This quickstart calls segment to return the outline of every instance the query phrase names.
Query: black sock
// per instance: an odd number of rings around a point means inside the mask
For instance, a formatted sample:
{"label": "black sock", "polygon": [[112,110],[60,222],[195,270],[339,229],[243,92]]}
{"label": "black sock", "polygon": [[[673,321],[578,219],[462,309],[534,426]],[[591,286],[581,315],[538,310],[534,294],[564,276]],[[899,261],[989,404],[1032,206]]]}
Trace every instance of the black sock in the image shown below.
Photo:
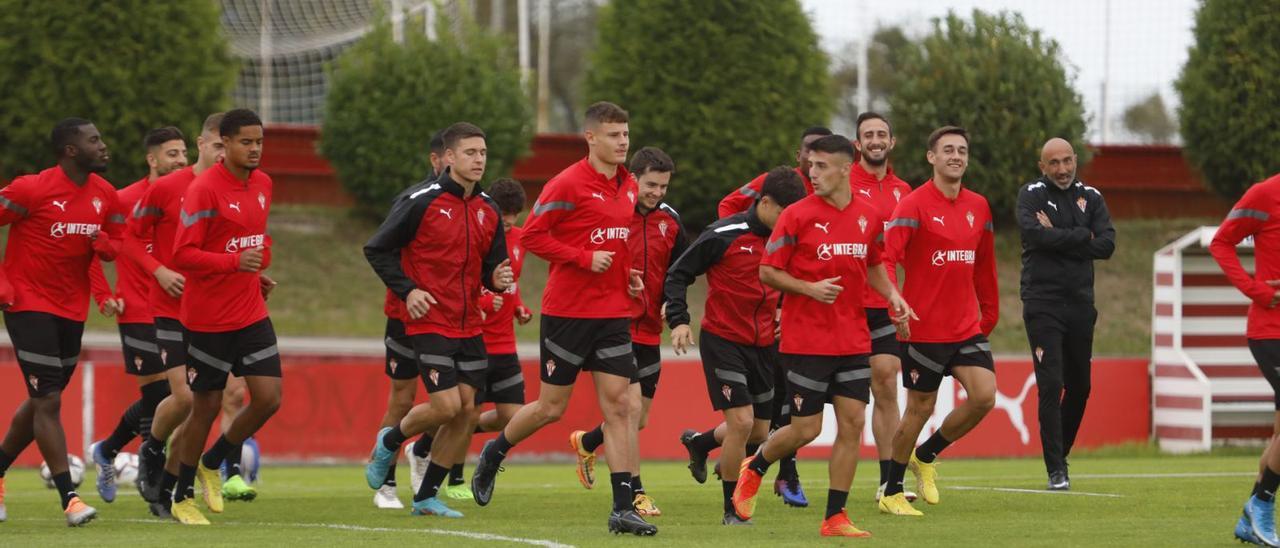
{"label": "black sock", "polygon": [[[414,443],[411,450],[415,457],[420,458],[426,458],[430,453],[431,447],[434,441],[432,436],[423,433]],[[399,431],[398,425],[395,431]]]}
{"label": "black sock", "polygon": [[387,474],[384,479],[383,485],[386,486],[396,487],[397,485],[395,477],[396,469],[396,462],[393,460],[388,469]]}
{"label": "black sock", "polygon": [[630,483],[631,475],[626,472],[610,473],[613,496],[613,511],[620,511],[631,510],[634,497]]}
{"label": "black sock", "polygon": [[794,481],[799,479],[798,477],[796,453],[793,453],[779,460],[780,467],[778,473],[777,479],[788,480]]}
{"label": "black sock", "polygon": [[139,399],[129,406],[121,416],[117,425],[111,434],[99,444],[99,449],[107,460],[112,462],[119,451],[135,437],[140,430],[139,422],[142,412],[143,402]]}
{"label": "black sock", "polygon": [[885,497],[896,495],[904,492],[904,478],[907,467],[907,463],[898,463],[897,461],[889,460],[889,471],[887,481],[887,485],[884,494]]}
{"label": "black sock", "polygon": [[751,456],[755,455],[758,451],[761,444],[747,443],[745,447],[745,453],[747,456]]}
{"label": "black sock", "polygon": [[52,479],[60,495],[62,508],[65,510],[68,506],[71,499],[77,496],[71,477],[70,472],[66,471],[52,476]]}
{"label": "black sock", "polygon": [[879,461],[879,467],[880,475],[879,484],[887,484],[889,477],[889,473],[891,465],[891,459],[883,459]]}
{"label": "black sock", "polygon": [[[1257,496],[1260,490],[1260,481],[1255,481],[1252,488],[1251,493],[1251,497],[1253,496]],[[0,475],[1,478],[3,476],[1,475]]]}
{"label": "black sock", "polygon": [[695,449],[703,453],[708,453],[717,448],[722,444],[716,441],[714,435],[715,428],[695,435],[690,441],[690,445]]}
{"label": "black sock", "polygon": [[12,464],[16,457],[8,455],[0,448],[0,478],[4,478],[8,469]]}
{"label": "black sock", "polygon": [[451,467],[449,475],[449,486],[462,485],[465,481],[463,476],[464,472],[464,463],[458,463]]}
{"label": "black sock", "polygon": [[501,432],[492,445],[493,453],[489,455],[492,458],[497,462],[501,462],[506,457],[508,452],[515,446],[508,441],[505,435],[505,432]]}
{"label": "black sock", "polygon": [[1264,502],[1273,502],[1275,499],[1275,495],[1278,487],[1280,487],[1280,474],[1271,470],[1269,466],[1265,466],[1263,470],[1263,475],[1260,481],[1259,491],[1257,495],[1258,499]]}
{"label": "black sock", "polygon": [[631,478],[631,484],[633,493],[638,494],[644,494],[644,489],[642,485],[640,475],[632,475]]}
{"label": "black sock", "polygon": [[736,490],[737,482],[736,480],[732,481],[722,480],[724,512],[727,514],[735,511],[732,499],[734,491]]}
{"label": "black sock", "polygon": [[228,478],[233,476],[242,475],[241,463],[243,448],[243,443],[233,445],[228,451],[223,459],[226,464]]}
{"label": "black sock", "polygon": [[209,450],[205,452],[201,459],[202,465],[208,469],[218,469],[233,449],[239,446],[235,444],[228,441],[225,435],[220,435]]}
{"label": "black sock", "polygon": [[160,502],[167,507],[170,506],[174,498],[174,493],[175,487],[179,480],[177,476],[165,470],[163,473],[160,484]]}
{"label": "black sock", "polygon": [[916,457],[920,462],[928,464],[934,462],[938,455],[950,445],[951,441],[947,440],[938,430],[915,450]]}
{"label": "black sock", "polygon": [[160,440],[147,433],[144,437],[139,449],[140,455],[148,455],[152,457],[163,456],[165,449],[165,440]]}
{"label": "black sock", "polygon": [[594,452],[598,447],[604,443],[604,434],[602,428],[603,425],[599,425],[594,429],[585,433],[581,439],[582,449],[589,452]]}
{"label": "black sock", "polygon": [[430,460],[423,480],[418,491],[414,497],[414,502],[420,502],[427,499],[435,497],[441,484],[449,473],[449,469]]}
{"label": "black sock", "polygon": [[748,468],[756,472],[762,476],[766,475],[768,470],[772,463],[768,462],[764,457],[762,453],[755,455],[749,463]]}
{"label": "black sock", "polygon": [[402,432],[398,424],[391,427],[391,429],[382,439],[383,446],[393,453],[397,453],[402,445],[407,440],[407,436]]}
{"label": "black sock", "polygon": [[173,498],[173,503],[179,503],[188,498],[194,498],[194,486],[196,471],[196,467],[184,463],[179,465],[180,469],[174,489]]}
{"label": "black sock", "polygon": [[829,489],[825,519],[828,519],[844,510],[848,496],[848,492],[831,489]]}

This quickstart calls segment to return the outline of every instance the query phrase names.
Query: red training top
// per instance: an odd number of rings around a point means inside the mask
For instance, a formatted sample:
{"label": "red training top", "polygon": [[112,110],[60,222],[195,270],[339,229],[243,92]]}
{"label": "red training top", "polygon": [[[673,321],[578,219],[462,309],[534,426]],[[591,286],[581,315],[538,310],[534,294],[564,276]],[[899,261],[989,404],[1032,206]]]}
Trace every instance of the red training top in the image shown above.
{"label": "red training top", "polygon": [[804,295],[788,294],[782,299],[781,338],[779,350],[788,354],[844,356],[870,353],[871,343],[863,300],[863,288],[867,283],[867,268],[881,263],[880,250],[874,243],[882,236],[882,223],[871,204],[854,198],[844,209],[838,209],[819,196],[811,195],[785,208],[773,230],[761,265],[777,268],[800,280],[812,282],[839,277],[834,283],[843,287],[834,304],[826,304]]}
{"label": "red training top", "polygon": [[[627,242],[638,191],[636,179],[620,164],[611,178],[600,174],[585,157],[550,180],[543,188],[524,226],[522,241],[526,250],[548,261],[550,266],[542,303],[542,313],[556,317],[588,319],[628,319],[631,315],[631,298],[627,291],[632,260]],[[593,252],[598,250],[613,252],[611,266],[601,274],[590,271]]]}
{"label": "red training top", "polygon": [[[1210,245],[1210,251],[1229,281],[1250,299],[1246,334],[1249,339],[1280,339],[1280,307],[1271,305],[1279,288],[1269,285],[1266,281],[1280,279],[1280,174],[1250,187],[1234,206],[1218,229]],[[1247,236],[1254,237],[1255,272],[1251,277],[1243,268],[1235,246]]]}
{"label": "red training top", "polygon": [[661,310],[664,301],[663,288],[668,270],[684,251],[687,244],[678,213],[666,203],[660,203],[658,207],[646,213],[642,213],[637,209],[632,218],[628,243],[632,258],[631,268],[641,272],[644,283],[644,291],[639,299],[631,299],[632,320],[630,330],[633,342],[645,345],[660,345],[663,328]]}
{"label": "red training top", "polygon": [[998,321],[999,305],[993,229],[989,205],[984,197],[963,187],[955,200],[946,198],[931,179],[903,199],[896,209],[886,234],[886,266],[891,278],[896,278],[892,265],[903,264],[906,277],[902,296],[921,318],[910,322],[910,342],[957,343],[979,334],[989,335]]}
{"label": "red training top", "polygon": [[[151,273],[144,270],[145,266],[130,258],[126,250],[124,259],[116,260],[116,280],[115,297],[122,299],[125,305],[124,313],[116,316],[117,324],[150,324],[154,322],[149,302],[151,286],[158,285]],[[118,200],[116,213],[127,219],[151,185],[146,177],[122,189],[117,191]],[[99,261],[95,258],[95,264],[90,273],[94,278],[94,288],[102,287],[110,297],[110,288],[103,276]],[[126,227],[116,244],[124,249],[128,231]],[[150,241],[144,241],[145,245],[150,246]]]}
{"label": "red training top", "polygon": [[505,233],[507,253],[516,283],[514,283],[502,293],[503,299],[501,307],[497,311],[493,311],[493,303],[497,294],[484,287],[481,291],[479,307],[484,316],[483,331],[483,340],[488,354],[516,354],[516,340],[513,323],[516,308],[525,306],[518,288],[518,281],[522,271],[525,254],[521,246],[522,229],[514,226]]}
{"label": "red training top", "polygon": [[[860,162],[854,162],[850,175],[851,190],[855,198],[867,201],[873,206],[878,216],[886,225],[898,203],[913,190],[909,185],[895,175],[891,167],[887,167],[886,176],[882,179],[876,179],[874,175],[864,169]],[[864,305],[868,308],[884,309],[888,307],[888,300],[867,285],[864,295]],[[875,243],[882,253],[885,247],[882,240]]]}
{"label": "red training top", "polygon": [[148,294],[150,311],[154,317],[161,317],[176,320],[180,317],[181,298],[170,297],[155,281],[154,273],[161,265],[179,272],[173,260],[177,229],[181,225],[182,202],[188,188],[196,177],[193,166],[188,166],[158,179],[150,186],[132,211],[125,236],[124,253],[131,261],[139,265],[151,281]]}
{"label": "red training top", "polygon": [[[767,173],[761,174],[751,181],[727,195],[721,200],[718,206],[718,217],[722,218],[745,211],[760,195]],[[798,167],[794,169],[801,176],[807,195],[811,195],[814,190],[808,174],[801,171]]]}

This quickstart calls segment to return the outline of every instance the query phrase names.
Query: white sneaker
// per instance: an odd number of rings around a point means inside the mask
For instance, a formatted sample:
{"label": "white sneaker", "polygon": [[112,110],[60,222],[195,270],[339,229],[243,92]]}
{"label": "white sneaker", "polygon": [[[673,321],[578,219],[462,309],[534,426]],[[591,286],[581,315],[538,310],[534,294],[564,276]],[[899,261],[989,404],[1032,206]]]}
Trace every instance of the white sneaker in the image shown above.
{"label": "white sneaker", "polygon": [[418,493],[421,483],[423,482],[430,458],[420,458],[415,456],[412,450],[412,444],[405,444],[404,451],[409,466],[411,485],[414,493]]}
{"label": "white sneaker", "polygon": [[376,492],[373,499],[375,506],[380,509],[404,509],[403,503],[398,499],[395,486],[387,485],[382,485]]}
{"label": "white sneaker", "polygon": [[[881,483],[878,488],[875,497],[876,502],[880,501],[887,487],[887,483]],[[914,502],[917,498],[917,494],[908,490],[904,490],[904,497],[910,502]]]}

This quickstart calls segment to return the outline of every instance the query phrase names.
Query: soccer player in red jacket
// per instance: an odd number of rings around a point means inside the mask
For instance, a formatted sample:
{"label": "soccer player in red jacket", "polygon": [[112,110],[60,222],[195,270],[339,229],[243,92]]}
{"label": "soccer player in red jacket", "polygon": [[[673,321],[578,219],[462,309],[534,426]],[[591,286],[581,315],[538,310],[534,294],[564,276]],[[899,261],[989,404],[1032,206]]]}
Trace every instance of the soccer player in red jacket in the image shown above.
{"label": "soccer player in red jacket", "polygon": [[[630,164],[630,171],[637,179],[639,191],[628,242],[632,258],[632,269],[641,273],[645,289],[640,299],[633,300],[631,325],[632,347],[637,363],[637,378],[631,384],[632,397],[641,404],[635,418],[638,430],[645,428],[661,371],[661,357],[660,346],[664,308],[663,285],[669,268],[688,246],[678,212],[664,201],[675,166],[668,154],[655,147],[644,147],[634,155]],[[570,436],[570,444],[577,455],[578,462],[577,473],[579,481],[588,489],[593,488],[595,451],[604,442],[603,423],[590,432],[574,431]],[[641,482],[638,460],[631,464],[633,475],[631,483],[635,496],[633,506],[641,516],[661,516],[661,511],[646,493]]]}
{"label": "soccer player in red jacket", "polygon": [[637,372],[630,333],[631,300],[639,297],[644,289],[640,273],[633,270],[628,243],[631,221],[638,198],[636,181],[624,166],[629,146],[628,113],[613,103],[599,102],[588,107],[585,118],[585,136],[589,149],[587,157],[565,169],[545,185],[524,227],[523,243],[526,249],[551,263],[542,303],[540,365],[541,386],[538,400],[521,408],[497,439],[486,442],[472,478],[472,490],[478,505],[489,504],[500,464],[513,447],[543,427],[562,418],[580,371],[591,371],[605,423],[605,453],[611,467],[613,506],[608,522],[609,531],[653,536],[658,529],[634,512],[630,465],[636,462],[638,442],[630,385]]}
{"label": "soccer player in red jacket", "polygon": [[[864,305],[872,342],[870,362],[872,372],[871,387],[873,404],[872,429],[879,459],[880,478],[876,496],[878,502],[887,483],[892,453],[892,437],[897,430],[900,417],[898,402],[898,375],[901,366],[899,340],[884,298],[867,285],[864,295]],[[857,133],[853,142],[859,153],[859,160],[851,167],[850,182],[854,197],[871,203],[886,225],[898,203],[911,192],[910,186],[895,175],[889,163],[889,156],[896,143],[889,121],[883,115],[873,112],[866,112],[859,115],[855,126]],[[876,245],[883,254],[884,242],[879,240]],[[907,500],[914,500],[915,494],[907,491]]]}
{"label": "soccer player in red jacket", "polygon": [[686,289],[701,275],[706,274],[708,290],[699,343],[704,375],[712,407],[723,413],[725,421],[713,429],[700,435],[687,429],[680,439],[690,452],[690,470],[699,483],[706,482],[706,455],[717,447],[723,447],[719,459],[724,500],[722,525],[749,525],[734,512],[732,497],[738,481],[737,465],[763,442],[769,430],[773,398],[776,361],[775,319],[780,293],[760,280],[759,267],[768,239],[783,209],[806,196],[800,177],[792,170],[782,166],[769,172],[757,200],[747,211],[721,219],[709,226],[671,268],[663,291],[667,300],[667,320],[672,329],[671,340],[677,354],[686,353],[693,343]]}
{"label": "soccer player in red jacket", "polygon": [[[765,172],[727,195],[718,204],[718,217],[722,218],[745,211],[753,204],[760,195],[760,190],[769,172]],[[816,140],[822,137],[832,135],[832,131],[826,127],[814,126],[803,131],[801,141],[796,153],[796,167],[794,171],[799,174],[806,190],[806,195],[813,193],[814,188],[810,179],[809,162],[810,145]]]}
{"label": "soccer player in red jacket", "polygon": [[[1230,282],[1249,299],[1246,334],[1249,348],[1263,376],[1274,390],[1280,390],[1280,268],[1280,175],[1276,175],[1249,188],[1234,206],[1218,229],[1209,247],[1210,252]],[[1280,545],[1275,530],[1275,494],[1280,485],[1280,432],[1271,438],[1260,460],[1258,476],[1235,529],[1235,536],[1245,542],[1273,546]],[[1253,237],[1254,255],[1254,274],[1249,274],[1241,264],[1235,247],[1247,237]],[[1280,425],[1280,395],[1276,399],[1276,423]]]}
{"label": "soccer player in red jacket", "polygon": [[[137,378],[142,397],[126,408],[111,435],[90,445],[90,455],[97,471],[96,487],[103,501],[113,502],[117,491],[114,461],[119,451],[138,434],[149,432],[156,408],[170,392],[156,341],[154,321],[148,301],[154,278],[124,252],[125,260],[116,261],[116,295],[111,294],[99,264],[95,260],[94,276],[107,292],[104,299],[99,299],[100,307],[105,315],[116,317],[121,338],[126,373]],[[146,177],[117,192],[118,200],[117,214],[128,217],[152,184],[161,177],[186,166],[187,160],[185,139],[175,126],[152,129],[143,140],[149,172]],[[117,245],[123,247],[123,230]]]}
{"label": "soccer player in red jacket", "polygon": [[370,463],[365,467],[368,487],[376,490],[383,484],[390,464],[408,437],[438,426],[425,476],[414,498],[412,514],[463,517],[436,496],[443,481],[474,431],[476,406],[482,402],[489,367],[482,335],[483,316],[479,307],[480,287],[502,292],[514,281],[507,254],[499,209],[478,185],[484,174],[487,157],[484,131],[472,124],[459,121],[444,131],[447,168],[433,183],[402,198],[364,248],[365,257],[386,286],[406,302],[405,331],[411,338],[421,378],[431,397],[428,402],[414,407],[397,425],[379,430]]}
{"label": "soccer player in red jacket", "polygon": [[119,249],[112,243],[124,228],[124,218],[118,213],[116,189],[98,174],[106,171],[110,156],[97,128],[89,120],[70,118],[57,122],[51,133],[51,142],[58,164],[35,175],[20,176],[0,191],[0,225],[10,225],[0,278],[0,305],[28,395],[15,412],[0,447],[0,521],[5,520],[4,474],[13,462],[31,442],[36,441],[58,491],[68,525],[80,526],[96,517],[96,510],[83,502],[77,494],[69,473],[66,438],[60,419],[61,395],[75,372],[89,303],[91,262],[95,258],[113,261]]}
{"label": "soccer player in red jacket", "polygon": [[[173,258],[174,264],[185,277],[179,319],[187,331],[188,353],[187,380],[192,392],[192,408],[179,448],[175,449],[181,465],[170,513],[181,523],[191,525],[208,523],[194,504],[194,482],[199,479],[207,508],[216,514],[223,511],[223,486],[218,469],[228,453],[263,426],[279,407],[281,399],[281,365],[277,341],[261,286],[260,272],[270,267],[272,242],[266,233],[272,195],[272,180],[258,168],[263,148],[263,124],[253,110],[237,109],[225,113],[218,129],[226,151],[224,159],[192,181],[183,196]],[[244,378],[252,400],[221,437],[201,456],[209,430],[221,409],[223,391],[229,374]],[[246,484],[233,496],[250,500],[257,494]]]}
{"label": "soccer player in red jacket", "polygon": [[[902,356],[903,386],[908,389],[906,410],[893,439],[893,458],[888,485],[878,504],[881,513],[915,516],[923,515],[907,501],[902,489],[905,472],[909,466],[917,480],[917,492],[929,504],[939,503],[934,462],[940,452],[975,427],[994,406],[996,381],[988,336],[997,324],[999,309],[992,217],[986,198],[964,187],[962,180],[968,162],[969,142],[965,129],[947,125],[934,131],[928,139],[927,159],[933,166],[933,177],[901,201],[889,223],[885,246],[889,264],[902,264],[906,278],[902,293],[909,303],[930,303],[915,319],[898,326],[900,339],[905,342]],[[938,431],[913,451],[919,433],[932,414],[940,385],[945,375],[951,375],[964,387],[968,398],[947,415]]]}
{"label": "soccer player in red jacket", "polygon": [[833,404],[837,423],[830,461],[830,485],[825,515],[819,531],[822,536],[859,537],[871,536],[850,523],[845,507],[856,467],[865,412],[870,395],[870,338],[865,316],[863,285],[870,285],[890,303],[896,321],[903,321],[912,313],[887,274],[875,242],[882,237],[883,224],[871,203],[853,198],[848,178],[854,158],[853,145],[844,136],[834,135],[816,140],[810,147],[811,175],[816,193],[785,209],[773,231],[760,266],[760,280],[787,294],[782,303],[780,362],[786,373],[788,395],[792,405],[790,424],[773,433],[756,455],[742,461],[733,502],[738,518],[751,519],[758,487],[770,464],[811,442],[822,430],[824,404]]}

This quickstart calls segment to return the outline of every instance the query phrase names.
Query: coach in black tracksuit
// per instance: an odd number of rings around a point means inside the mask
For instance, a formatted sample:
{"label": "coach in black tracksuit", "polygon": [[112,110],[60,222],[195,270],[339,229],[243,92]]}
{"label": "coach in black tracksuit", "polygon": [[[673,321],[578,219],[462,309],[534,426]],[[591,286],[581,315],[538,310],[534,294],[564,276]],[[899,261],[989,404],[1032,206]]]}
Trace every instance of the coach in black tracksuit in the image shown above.
{"label": "coach in black tracksuit", "polygon": [[1039,165],[1044,175],[1020,189],[1017,207],[1017,218],[1022,240],[1021,295],[1025,325],[1032,351],[1038,388],[1041,443],[1051,491],[1070,489],[1066,460],[1080,427],[1089,393],[1093,334],[1097,315],[1094,305],[1093,261],[1110,258],[1115,248],[1115,231],[1101,193],[1075,178],[1076,157],[1070,143],[1061,139],[1053,139],[1045,144]]}

